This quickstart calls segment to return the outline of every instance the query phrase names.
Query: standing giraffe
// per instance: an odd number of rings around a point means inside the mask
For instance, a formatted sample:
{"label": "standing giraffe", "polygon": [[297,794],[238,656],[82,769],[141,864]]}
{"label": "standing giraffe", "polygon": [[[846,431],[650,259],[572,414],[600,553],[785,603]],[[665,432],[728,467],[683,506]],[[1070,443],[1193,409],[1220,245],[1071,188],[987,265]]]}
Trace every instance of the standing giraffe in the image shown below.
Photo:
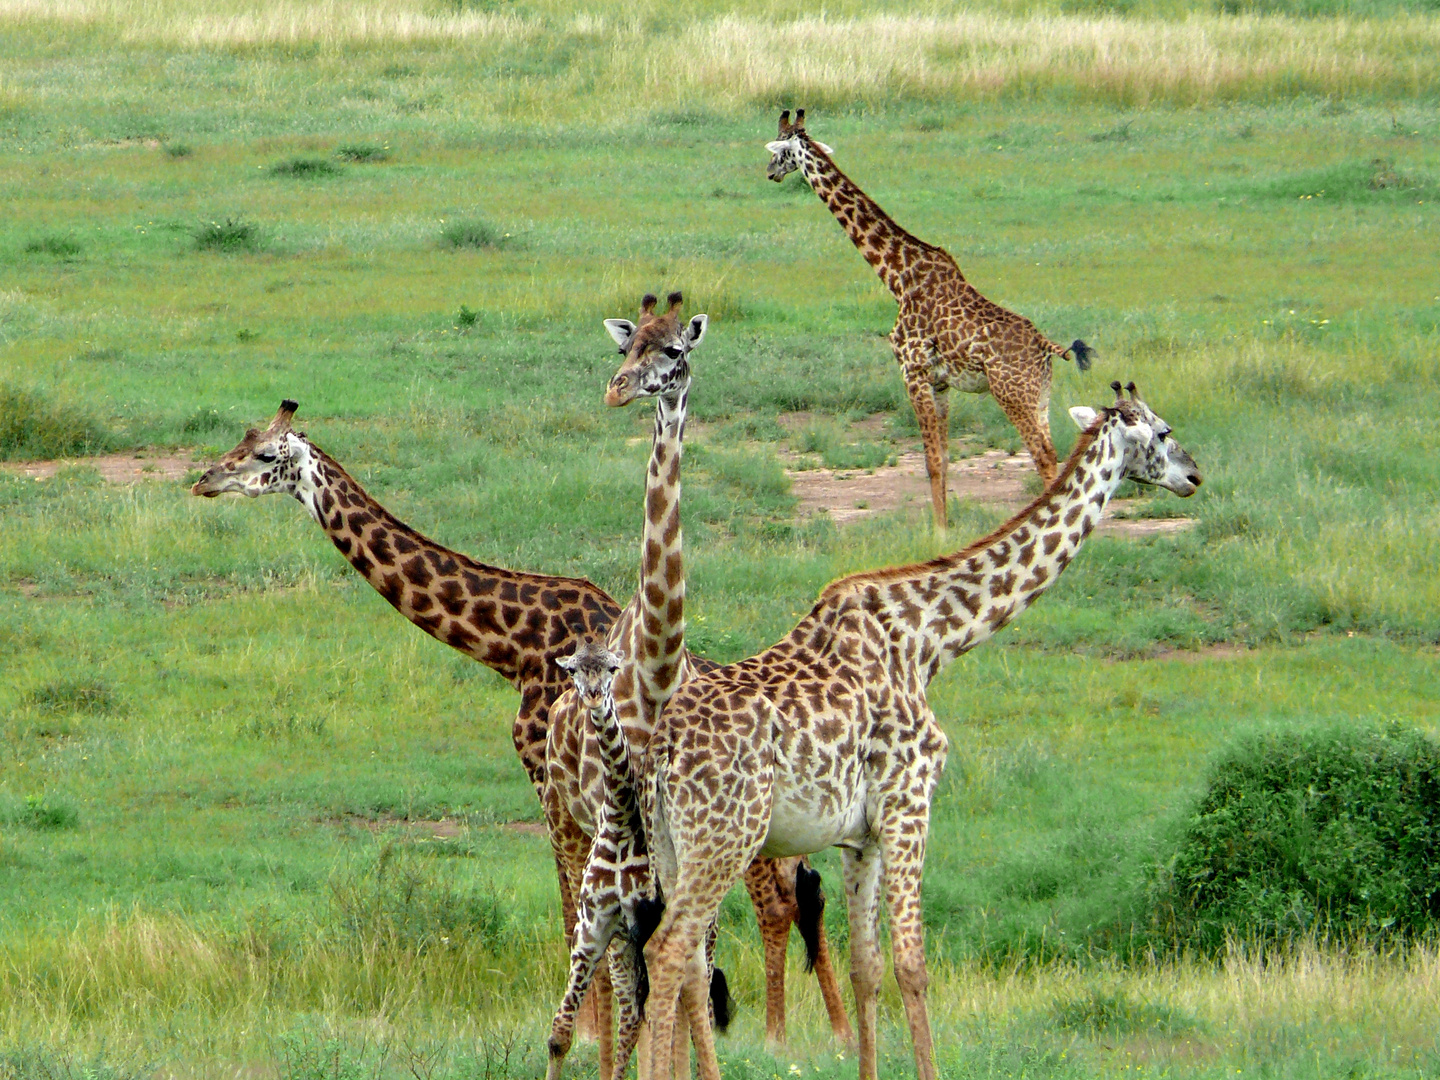
{"label": "standing giraffe", "polygon": [[[424,632],[497,672],[522,694],[512,731],[513,743],[531,782],[543,802],[546,740],[551,708],[568,681],[554,662],[584,640],[604,636],[620,615],[620,606],[602,590],[583,579],[532,574],[486,565],[439,545],[398,520],[368,494],[335,460],[291,427],[297,402],[285,399],[266,430],[252,429],[193,485],[192,494],[212,498],[229,491],[252,497],[286,492],[301,502],[330,538],[339,552],[392,606]],[[575,923],[573,891],[564,865],[556,861],[566,931]]]}
{"label": "standing giraffe", "polygon": [[681,687],[667,704],[649,744],[641,790],[652,860],[668,906],[646,948],[654,1076],[665,1077],[679,997],[693,1027],[704,976],[704,935],[726,892],[755,855],[792,855],[842,847],[862,1080],[876,1077],[876,1010],[882,966],[877,939],[881,881],[888,900],[895,970],[912,1037],[918,1080],[934,1080],[920,892],[931,799],[945,762],[948,741],[927,702],[926,687],[944,665],[988,638],[1033,603],[1070,563],[1123,479],[1162,486],[1186,498],[1201,480],[1192,458],[1170,436],[1170,428],[1132,393],[1127,401],[1116,384],[1117,401],[1109,408],[1070,410],[1083,432],[1058,479],[1040,497],[988,536],[956,553],[922,563],[851,575],[828,586],[809,613],[785,639],[755,657],[699,676]]}
{"label": "standing giraffe", "polygon": [[1079,369],[1088,370],[1092,351],[1079,339],[1066,348],[1048,340],[1030,321],[984,298],[966,279],[953,258],[944,249],[924,242],[905,231],[833,163],[830,148],[807,135],[802,108],[791,125],[789,109],[780,115],[778,140],[766,144],[772,156],[766,174],[776,183],[798,168],[896,299],[900,310],[889,338],[922,434],[936,526],[943,529],[947,521],[946,488],[948,464],[948,390],[991,394],[1019,432],[1045,485],[1055,479],[1057,460],[1049,430],[1049,404],[1053,357],[1073,354]]}
{"label": "standing giraffe", "polygon": [[[639,589],[609,631],[608,646],[629,660],[614,676],[615,713],[638,764],[660,708],[685,678],[716,666],[689,653],[683,646],[684,567],[680,512],[680,465],[690,377],[688,355],[703,339],[709,319],[703,315],[680,321],[681,293],[671,293],[665,314],[656,315],[657,297],[645,295],[638,325],[622,318],[605,321],[625,360],[607,388],[606,404],[621,408],[639,397],[656,398],[656,420],[647,475]],[[794,882],[819,878],[797,860],[758,860],[744,875],[765,944],[767,980],[767,1034],[774,1042],[784,1039],[784,962],[790,926],[796,922],[806,943],[808,965],[817,975],[834,1033],[848,1044],[851,1034],[820,919],[823,903],[818,888],[797,891]],[[572,696],[563,696],[553,706],[547,748],[547,781],[542,798],[557,860],[568,869],[572,891],[581,889],[605,797],[603,753],[595,730]],[[603,967],[595,975],[602,1077],[612,1073],[607,972]],[[551,1051],[562,1059],[570,1042],[558,1016]]]}

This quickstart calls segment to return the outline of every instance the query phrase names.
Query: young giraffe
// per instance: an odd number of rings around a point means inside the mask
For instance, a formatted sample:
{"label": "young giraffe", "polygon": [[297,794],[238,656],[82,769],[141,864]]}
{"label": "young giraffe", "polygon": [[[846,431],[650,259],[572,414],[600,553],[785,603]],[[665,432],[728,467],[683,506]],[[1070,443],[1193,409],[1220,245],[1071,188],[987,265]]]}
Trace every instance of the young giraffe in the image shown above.
{"label": "young giraffe", "polygon": [[[486,565],[437,544],[395,518],[337,463],[291,426],[297,403],[285,400],[266,430],[252,429],[192,487],[192,494],[212,498],[229,491],[253,497],[286,492],[301,502],[347,560],[393,607],[426,633],[497,672],[522,694],[511,733],[519,758],[543,803],[546,737],[551,707],[568,682],[553,662],[583,640],[604,636],[620,615],[620,605],[587,580],[525,573]],[[573,891],[564,865],[556,862],[566,929],[574,923]]]}
{"label": "young giraffe", "polygon": [[[548,1045],[547,1080],[560,1080],[563,1062],[571,1043],[575,1021],[596,966],[609,949],[609,974],[619,1003],[618,1032],[613,1069],[602,1068],[601,1079],[622,1078],[639,1035],[644,999],[644,971],[640,953],[646,933],[658,922],[659,906],[651,897],[649,861],[628,745],[615,713],[613,682],[625,659],[597,643],[583,642],[572,656],[555,661],[572,675],[576,702],[588,717],[599,747],[605,795],[597,813],[595,833],[578,896],[578,912],[567,987],[554,1019]],[[623,930],[624,938],[611,949],[612,939]]]}
{"label": "young giraffe", "polygon": [[[642,396],[655,397],[657,410],[645,498],[640,587],[609,633],[609,647],[636,662],[623,665],[613,682],[617,716],[638,760],[660,707],[686,677],[716,666],[689,653],[683,646],[684,582],[679,473],[690,378],[688,355],[702,340],[709,319],[699,314],[684,324],[678,319],[683,296],[672,292],[665,315],[655,314],[656,297],[645,295],[639,325],[623,319],[606,320],[606,326],[626,358],[607,390],[606,404],[621,407]],[[758,860],[744,875],[765,943],[767,978],[767,1036],[784,1039],[784,961],[790,926],[797,924],[806,943],[808,963],[817,975],[834,1031],[846,1043],[852,1038],[819,916],[824,901],[801,904],[794,884],[797,874],[819,876],[793,860]],[[580,889],[604,797],[602,757],[595,732],[571,697],[561,697],[552,710],[547,755],[547,782],[543,799],[558,860],[569,868],[573,889]],[[596,972],[602,1076],[611,1074],[606,970]],[[820,897],[817,885],[809,895]]]}
{"label": "young giraffe", "polygon": [[862,1080],[876,1077],[876,1010],[882,966],[878,946],[878,903],[882,879],[888,901],[895,970],[912,1037],[918,1080],[934,1080],[935,1072],[928,1016],[920,891],[931,798],[945,761],[948,741],[926,700],[926,686],[945,664],[981,643],[1026,609],[1058,578],[1094,527],[1114,490],[1127,478],[1191,496],[1201,481],[1192,458],[1170,436],[1170,428],[1132,393],[1125,401],[1116,382],[1117,401],[1110,408],[1070,410],[1083,432],[1058,479],[1043,495],[987,537],[956,553],[917,564],[852,575],[827,586],[810,612],[784,640],[753,658],[699,676],[678,689],[660,716],[642,774],[642,802],[654,866],[668,907],[644,951],[650,978],[649,1016],[656,1076],[668,1075],[664,1057],[682,993],[692,1024],[703,977],[703,934],[729,887],[755,855],[792,855],[838,845],[843,849]]}
{"label": "young giraffe", "polygon": [[791,125],[789,109],[781,113],[778,140],[766,145],[772,156],[766,174],[777,183],[797,167],[898,301],[899,313],[890,338],[922,434],[936,526],[945,528],[948,457],[948,389],[977,394],[989,391],[1019,432],[1046,486],[1056,475],[1056,456],[1049,430],[1049,403],[1053,357],[1074,354],[1078,368],[1088,370],[1091,351],[1080,339],[1065,348],[1044,337],[1030,321],[991,302],[969,284],[953,258],[942,248],[923,242],[904,230],[832,162],[831,149],[807,135],[802,108]]}

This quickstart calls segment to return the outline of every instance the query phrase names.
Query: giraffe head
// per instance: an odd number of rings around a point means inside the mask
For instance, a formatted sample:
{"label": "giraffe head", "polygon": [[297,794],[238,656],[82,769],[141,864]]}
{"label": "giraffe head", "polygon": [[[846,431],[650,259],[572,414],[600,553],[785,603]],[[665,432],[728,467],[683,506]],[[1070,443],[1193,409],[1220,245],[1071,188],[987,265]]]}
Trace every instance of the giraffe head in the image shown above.
{"label": "giraffe head", "polygon": [[263,430],[249,429],[239,444],[208,469],[192,488],[192,494],[212,498],[224,493],[236,492],[252,497],[275,492],[294,492],[310,456],[309,447],[303,436],[292,431],[292,418],[298,406],[294,400],[283,400],[270,425]]}
{"label": "giraffe head", "polygon": [[[1203,480],[1191,455],[1172,438],[1172,428],[1140,399],[1134,381],[1123,387],[1116,381],[1111,384],[1117,399],[1112,406],[1098,410],[1082,406],[1072,408],[1069,415],[1082,430],[1097,429],[1097,425],[1113,421],[1124,448],[1123,464],[1124,476],[1139,483],[1163,487],[1182,497],[1193,495]],[[1128,400],[1123,396],[1126,389],[1130,395]]]}
{"label": "giraffe head", "polygon": [[708,324],[708,315],[699,314],[682,323],[679,314],[683,299],[679,291],[668,295],[668,310],[659,316],[655,312],[658,300],[652,293],[643,297],[639,325],[625,319],[607,319],[604,324],[625,359],[609,384],[605,398],[607,406],[624,406],[637,398],[658,396],[674,399],[688,389],[690,378],[688,355],[704,338]]}
{"label": "giraffe head", "polygon": [[611,651],[599,642],[584,639],[571,655],[555,659],[557,666],[570,673],[579,705],[593,713],[603,709],[612,692],[612,686],[615,674],[623,662],[623,656]]}
{"label": "giraffe head", "polygon": [[766,148],[772,155],[766,174],[771,181],[779,182],[790,173],[801,167],[802,142],[822,151],[828,156],[834,152],[830,147],[809,137],[804,128],[805,109],[797,110],[794,124],[790,120],[789,109],[782,111],[779,121],[778,139],[767,144]]}

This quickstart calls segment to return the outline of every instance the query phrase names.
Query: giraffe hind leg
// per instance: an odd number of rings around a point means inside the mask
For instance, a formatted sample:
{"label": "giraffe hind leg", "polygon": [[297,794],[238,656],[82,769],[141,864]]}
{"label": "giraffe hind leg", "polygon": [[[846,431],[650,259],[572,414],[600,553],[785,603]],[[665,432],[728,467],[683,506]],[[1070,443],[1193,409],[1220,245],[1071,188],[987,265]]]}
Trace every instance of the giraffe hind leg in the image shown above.
{"label": "giraffe hind leg", "polygon": [[[1028,401],[1023,396],[1003,389],[997,391],[992,380],[992,391],[996,400],[1021,437],[1043,482],[1047,487],[1054,481],[1057,471],[1057,457],[1049,435],[1048,412],[1048,382],[1040,399]],[[1045,402],[1044,420],[1042,424],[1040,400]]]}

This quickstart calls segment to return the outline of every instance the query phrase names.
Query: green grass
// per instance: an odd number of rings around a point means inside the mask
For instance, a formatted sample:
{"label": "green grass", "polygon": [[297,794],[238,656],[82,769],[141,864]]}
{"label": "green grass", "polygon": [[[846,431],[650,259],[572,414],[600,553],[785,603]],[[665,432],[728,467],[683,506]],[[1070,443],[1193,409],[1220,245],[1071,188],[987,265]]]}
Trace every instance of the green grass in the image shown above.
{"label": "green grass", "polygon": [[[1435,17],[1418,4],[1335,4],[1257,19],[1211,4],[999,5],[993,15],[918,16],[906,5],[831,5],[822,21],[786,5],[594,7],[584,16],[548,3],[411,7],[389,0],[369,12],[171,5],[7,16],[0,96],[0,458],[13,461],[154,446],[216,456],[294,396],[301,426],[401,517],[445,543],[500,564],[588,576],[622,598],[630,592],[649,411],[600,405],[617,359],[600,319],[635,315],[642,293],[677,287],[713,320],[696,368],[684,491],[691,643],[722,660],[743,656],[780,636],[833,576],[944,551],[994,526],[996,511],[957,504],[948,542],[916,518],[882,517],[845,529],[796,519],[777,447],[837,469],[873,468],[919,439],[886,340],[895,306],[808,188],[762,175],[778,106],[803,104],[840,163],[910,230],[953,251],[970,281],[1062,341],[1082,337],[1100,351],[1090,375],[1057,364],[1051,413],[1062,451],[1073,443],[1065,407],[1104,402],[1110,378],[1133,379],[1199,461],[1207,482],[1193,500],[1136,492],[1127,516],[1194,515],[1194,530],[1151,540],[1096,539],[1026,619],[943,675],[931,695],[953,750],[934,810],[925,899],[938,1053],[945,1076],[1423,1076],[1437,1071],[1435,947],[1310,942],[1264,957],[1237,938],[1217,960],[1157,951],[1147,893],[1215,759],[1231,742],[1372,720],[1437,731],[1439,393],[1437,385]],[[111,486],[82,461],[41,482],[0,471],[0,1077],[276,1076],[533,1076],[564,972],[547,842],[508,825],[540,817],[509,741],[516,696],[501,680],[408,627],[357,578],[293,502],[191,499],[182,482]],[[814,986],[792,971],[792,1052],[763,1051],[761,962],[746,902],[726,901],[720,951],[742,1011],[723,1047],[727,1076],[854,1075],[827,1039]],[[993,401],[952,394],[952,431],[978,446],[1020,447]],[[881,1038],[886,1073],[910,1069],[898,995],[886,985]],[[829,929],[844,955],[838,859],[825,855]],[[316,183],[269,171],[291,161],[353,162]]]}

